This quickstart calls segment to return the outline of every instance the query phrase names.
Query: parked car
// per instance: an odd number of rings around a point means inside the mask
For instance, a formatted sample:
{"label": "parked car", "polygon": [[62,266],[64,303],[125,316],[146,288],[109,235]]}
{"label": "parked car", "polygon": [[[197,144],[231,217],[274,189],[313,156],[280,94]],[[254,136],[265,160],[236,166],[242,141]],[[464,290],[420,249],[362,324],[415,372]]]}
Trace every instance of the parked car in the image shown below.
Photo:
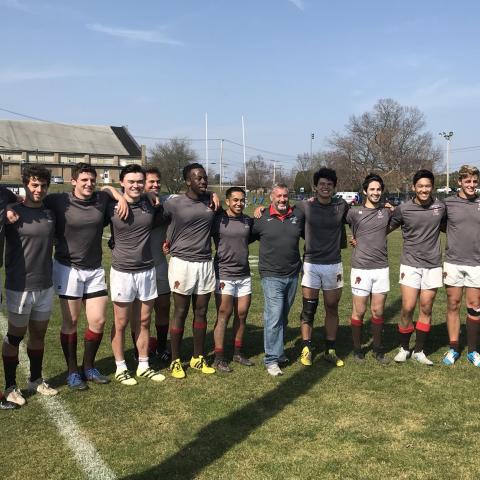
{"label": "parked car", "polygon": [[20,184],[0,184],[4,187],[8,189],[14,193],[15,195],[19,195],[20,196],[25,197],[25,193],[26,194],[24,186]]}
{"label": "parked car", "polygon": [[64,178],[61,176],[52,176],[51,179],[51,183],[54,184],[64,184]]}

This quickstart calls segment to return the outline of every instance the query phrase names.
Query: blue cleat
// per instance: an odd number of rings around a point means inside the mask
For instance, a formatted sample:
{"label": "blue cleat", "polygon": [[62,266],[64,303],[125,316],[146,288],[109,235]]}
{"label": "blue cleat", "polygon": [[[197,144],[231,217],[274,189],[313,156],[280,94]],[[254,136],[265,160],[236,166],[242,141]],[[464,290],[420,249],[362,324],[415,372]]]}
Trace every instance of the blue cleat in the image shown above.
{"label": "blue cleat", "polygon": [[97,384],[106,384],[110,383],[110,382],[109,378],[101,374],[98,369],[94,368],[89,368],[91,369],[85,369],[83,373],[84,380],[90,381]]}
{"label": "blue cleat", "polygon": [[83,381],[79,373],[75,372],[70,374],[67,377],[67,384],[70,389],[80,391],[87,390],[88,388],[87,384]]}
{"label": "blue cleat", "polygon": [[468,352],[467,357],[468,361],[474,365],[476,367],[480,367],[480,354],[476,351],[474,351],[469,353]]}
{"label": "blue cleat", "polygon": [[457,351],[452,348],[450,348],[444,355],[442,362],[443,364],[448,366],[452,366],[460,356],[460,355]]}

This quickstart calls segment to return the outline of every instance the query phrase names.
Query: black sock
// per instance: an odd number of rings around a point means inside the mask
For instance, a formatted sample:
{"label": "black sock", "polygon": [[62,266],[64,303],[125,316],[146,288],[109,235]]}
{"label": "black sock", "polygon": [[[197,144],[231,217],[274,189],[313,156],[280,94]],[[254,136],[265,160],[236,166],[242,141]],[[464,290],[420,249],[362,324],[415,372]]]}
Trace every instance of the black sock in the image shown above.
{"label": "black sock", "polygon": [[16,370],[18,363],[18,352],[15,356],[10,356],[2,355],[3,359],[4,368],[5,382],[5,388],[7,389],[12,386],[16,385]]}
{"label": "black sock", "polygon": [[31,349],[27,347],[27,354],[29,358],[30,364],[30,381],[34,381],[42,377],[42,368],[44,349]]}

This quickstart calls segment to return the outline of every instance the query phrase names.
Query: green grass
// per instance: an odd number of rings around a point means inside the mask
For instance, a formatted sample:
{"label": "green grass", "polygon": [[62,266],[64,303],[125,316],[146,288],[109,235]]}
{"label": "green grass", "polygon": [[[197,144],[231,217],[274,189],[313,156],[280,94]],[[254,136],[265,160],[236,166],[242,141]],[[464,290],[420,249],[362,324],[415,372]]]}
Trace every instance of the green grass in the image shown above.
{"label": "green grass", "polygon": [[[360,366],[352,361],[349,324],[351,295],[349,286],[345,287],[340,308],[339,353],[347,358],[345,369],[331,368],[317,355],[311,368],[302,367],[296,360],[300,351],[299,335],[300,291],[291,312],[287,338],[287,353],[292,362],[280,379],[269,378],[262,365],[263,338],[262,323],[263,300],[257,268],[253,268],[254,293],[246,339],[246,352],[256,363],[255,367],[246,368],[234,365],[234,374],[208,377],[187,371],[187,380],[178,382],[169,377],[160,385],[141,383],[136,387],[93,385],[88,392],[72,393],[64,386],[65,366],[58,339],[60,313],[57,303],[48,333],[45,366],[45,374],[60,391],[60,397],[108,465],[121,479],[276,479],[281,478],[378,479],[393,478],[404,479],[473,478],[480,469],[476,440],[480,418],[475,391],[478,373],[463,356],[453,368],[440,365],[447,340],[444,290],[440,290],[434,308],[434,325],[428,343],[428,352],[436,366],[429,368],[411,363],[381,367],[369,355],[366,365]],[[0,479],[56,478],[79,479],[83,477],[70,452],[45,414],[37,398],[30,396],[28,405],[16,412],[0,412]],[[385,344],[391,357],[396,346],[396,326],[401,308],[397,281],[401,234],[395,231],[389,240],[392,288],[387,301]],[[101,370],[111,375],[115,368],[110,348],[106,338],[98,355]],[[313,338],[318,346],[323,344],[322,311],[320,307]],[[191,324],[188,320],[184,346],[184,358],[188,359],[192,349]],[[211,302],[207,348],[212,353],[213,302]],[[349,278],[350,250],[343,251],[346,278]],[[132,368],[131,343],[127,338],[127,361]],[[251,255],[258,255],[258,244],[252,244]],[[109,263],[108,248],[104,248],[105,264]],[[112,311],[110,306],[107,332],[112,322]],[[25,385],[25,377],[19,375],[20,385]]]}

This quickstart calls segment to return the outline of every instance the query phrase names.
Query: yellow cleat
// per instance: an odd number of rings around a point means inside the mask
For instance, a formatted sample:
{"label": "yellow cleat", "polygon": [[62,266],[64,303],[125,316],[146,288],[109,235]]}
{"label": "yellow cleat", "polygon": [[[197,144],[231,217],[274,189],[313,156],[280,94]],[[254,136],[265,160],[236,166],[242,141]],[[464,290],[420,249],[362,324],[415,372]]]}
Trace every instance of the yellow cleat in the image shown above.
{"label": "yellow cleat", "polygon": [[334,349],[330,349],[326,352],[324,357],[326,361],[333,364],[337,367],[343,367],[345,364],[343,360],[338,357],[335,350]]}
{"label": "yellow cleat", "polygon": [[126,368],[125,370],[115,373],[115,380],[119,382],[124,385],[131,386],[137,385],[138,383],[136,380],[130,373]]}
{"label": "yellow cleat", "polygon": [[180,359],[175,359],[177,360],[172,361],[170,365],[170,370],[172,378],[181,379],[185,378],[186,375],[181,362]]}
{"label": "yellow cleat", "polygon": [[208,366],[203,356],[199,355],[198,357],[192,357],[190,361],[190,368],[191,368],[205,374],[213,374],[217,371],[213,368]]}
{"label": "yellow cleat", "polygon": [[312,353],[309,347],[305,346],[302,350],[300,357],[300,359],[301,363],[305,366],[311,366],[312,364]]}

